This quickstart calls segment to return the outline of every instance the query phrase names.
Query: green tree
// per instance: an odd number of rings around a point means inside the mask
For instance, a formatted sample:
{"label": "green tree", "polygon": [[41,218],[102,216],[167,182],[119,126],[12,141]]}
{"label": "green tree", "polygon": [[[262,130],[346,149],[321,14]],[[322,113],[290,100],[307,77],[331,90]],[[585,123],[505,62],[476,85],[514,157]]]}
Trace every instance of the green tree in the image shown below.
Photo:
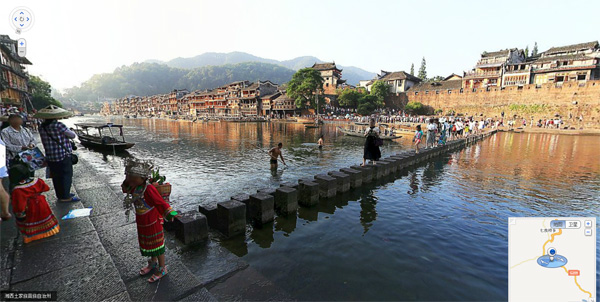
{"label": "green tree", "polygon": [[405,106],[405,111],[411,114],[426,114],[426,109],[424,105],[423,107],[423,104],[419,102],[408,102]]}
{"label": "green tree", "polygon": [[426,62],[425,58],[423,56],[422,60],[420,68],[419,67],[418,78],[419,78],[424,81],[427,79]]}
{"label": "green tree", "polygon": [[378,80],[372,85],[370,94],[376,97],[375,101],[375,105],[378,109],[379,108],[383,107],[385,103],[384,102],[385,98],[389,95],[389,91],[390,87],[388,84],[383,81]]}
{"label": "green tree", "polygon": [[359,102],[365,95],[361,90],[355,89],[345,89],[338,93],[338,101],[340,106],[347,108],[357,108],[359,104]]}
{"label": "green tree", "polygon": [[49,105],[54,105],[62,107],[62,104],[51,96],[52,89],[50,84],[37,76],[31,76],[29,80],[29,86],[32,92],[32,96],[31,101],[34,109],[38,110],[48,106]]}
{"label": "green tree", "polygon": [[532,50],[532,56],[536,56],[538,53],[538,46],[536,41],[534,44],[534,46]]}
{"label": "green tree", "polygon": [[[307,103],[310,104],[310,108],[316,108],[316,103],[314,94],[317,90],[322,88],[324,80],[321,76],[319,71],[311,68],[304,68],[299,70],[293,75],[291,80],[288,84],[287,93],[288,97],[294,99],[297,108],[301,108],[305,107]],[[319,96],[319,104],[324,105],[324,99]]]}
{"label": "green tree", "polygon": [[372,94],[368,94],[370,95],[365,95],[360,99],[359,104],[357,109],[357,113],[361,115],[369,115],[373,113],[377,108],[377,104],[378,100],[376,96]]}
{"label": "green tree", "polygon": [[525,57],[525,58],[529,57],[529,50],[528,45],[527,45],[524,51]]}
{"label": "green tree", "polygon": [[414,63],[411,63],[410,72],[410,74],[414,76]]}

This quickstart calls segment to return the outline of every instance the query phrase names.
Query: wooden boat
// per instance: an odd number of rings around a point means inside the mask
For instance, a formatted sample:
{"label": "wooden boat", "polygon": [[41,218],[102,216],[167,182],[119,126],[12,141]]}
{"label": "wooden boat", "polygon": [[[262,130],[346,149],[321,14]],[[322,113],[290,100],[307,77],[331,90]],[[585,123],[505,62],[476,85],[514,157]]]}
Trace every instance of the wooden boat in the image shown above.
{"label": "wooden boat", "polygon": [[305,125],[305,128],[308,128],[306,129],[311,128],[318,128],[321,126],[313,125]]}
{"label": "wooden boat", "polygon": [[[132,147],[136,144],[126,142],[123,133],[123,126],[110,123],[105,124],[95,123],[88,123],[84,124],[75,124],[77,130],[75,130],[82,145],[88,148],[104,151],[122,151]],[[117,133],[113,132],[112,128],[118,128],[119,132]],[[90,129],[95,129],[97,133],[90,133]]]}
{"label": "wooden boat", "polygon": [[[340,131],[341,132],[345,134],[345,135],[359,137],[364,137],[364,132],[360,131],[360,132],[348,130],[338,126],[338,128]],[[392,140],[397,139],[403,137],[401,136],[390,136],[380,135],[380,138],[384,140]]]}

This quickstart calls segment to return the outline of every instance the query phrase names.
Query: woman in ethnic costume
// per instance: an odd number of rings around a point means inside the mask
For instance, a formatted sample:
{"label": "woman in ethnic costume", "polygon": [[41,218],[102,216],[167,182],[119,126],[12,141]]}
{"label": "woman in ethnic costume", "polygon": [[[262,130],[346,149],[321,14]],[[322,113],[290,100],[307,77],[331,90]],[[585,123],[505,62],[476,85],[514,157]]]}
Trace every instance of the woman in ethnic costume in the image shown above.
{"label": "woman in ethnic costume", "polygon": [[142,256],[149,257],[148,264],[139,271],[140,275],[146,275],[151,272],[155,267],[159,269],[147,280],[152,283],[156,282],[167,274],[167,270],[165,264],[165,253],[163,225],[163,219],[171,220],[178,215],[161,196],[153,185],[147,183],[152,167],[151,163],[133,160],[129,160],[126,164],[126,178],[122,185],[123,192],[128,194],[123,205],[127,208],[126,214],[128,215],[130,209],[135,209],[139,245]]}
{"label": "woman in ethnic costume", "polygon": [[42,179],[36,178],[30,178],[28,169],[23,166],[16,166],[11,172],[9,177],[12,183],[18,184],[14,188],[11,195],[13,211],[15,215],[17,227],[24,237],[24,243],[28,243],[32,241],[52,236],[60,232],[60,228],[58,222],[47,202],[45,196],[40,193],[49,191],[49,187]]}

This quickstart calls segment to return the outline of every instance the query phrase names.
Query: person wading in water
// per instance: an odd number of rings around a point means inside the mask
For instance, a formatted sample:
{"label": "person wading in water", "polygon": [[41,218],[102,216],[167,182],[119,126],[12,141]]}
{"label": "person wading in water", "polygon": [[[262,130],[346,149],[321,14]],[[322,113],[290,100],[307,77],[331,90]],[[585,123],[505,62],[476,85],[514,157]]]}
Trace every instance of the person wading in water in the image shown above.
{"label": "person wading in water", "polygon": [[278,143],[277,147],[275,147],[269,150],[268,153],[271,157],[270,161],[270,165],[272,170],[277,169],[278,165],[278,159],[276,158],[280,157],[282,161],[283,164],[287,166],[283,157],[281,148],[282,150],[283,145],[282,143]]}

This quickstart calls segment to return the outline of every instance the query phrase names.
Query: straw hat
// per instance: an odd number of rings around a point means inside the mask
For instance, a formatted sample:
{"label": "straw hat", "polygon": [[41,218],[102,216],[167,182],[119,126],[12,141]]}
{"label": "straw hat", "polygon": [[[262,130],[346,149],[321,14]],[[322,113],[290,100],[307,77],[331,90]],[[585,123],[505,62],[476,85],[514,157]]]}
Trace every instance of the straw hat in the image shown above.
{"label": "straw hat", "polygon": [[72,116],[71,112],[61,108],[54,105],[50,105],[40,110],[34,115],[35,118],[46,119],[58,119],[67,118]]}

